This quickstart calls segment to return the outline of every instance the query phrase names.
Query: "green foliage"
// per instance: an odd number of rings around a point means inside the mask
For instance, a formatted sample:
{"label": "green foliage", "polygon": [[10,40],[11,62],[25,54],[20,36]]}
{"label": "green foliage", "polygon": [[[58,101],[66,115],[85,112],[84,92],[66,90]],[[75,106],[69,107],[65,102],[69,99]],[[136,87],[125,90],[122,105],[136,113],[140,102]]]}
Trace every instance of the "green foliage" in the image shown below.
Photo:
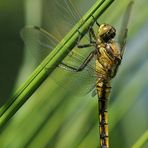
{"label": "green foliage", "polygon": [[[59,69],[55,69],[53,73],[44,81],[36,91],[5,126],[5,127],[1,133],[0,138],[1,147],[4,148],[8,147],[12,148],[29,147],[33,148],[35,147],[40,148],[44,147],[55,148],[78,148],[97,147],[99,142],[98,132],[97,109],[97,98],[91,98],[90,95],[82,96],[78,95],[79,91],[81,92],[81,89],[85,88],[85,84],[74,83],[82,80],[75,80],[70,81],[73,77],[68,77],[68,73],[62,73]],[[139,148],[137,147],[147,148],[147,131],[148,125],[147,110],[147,98],[148,94],[147,91],[148,83],[147,79],[148,67],[147,54],[148,56],[147,29],[148,24],[147,19],[148,10],[147,7],[147,0],[139,1],[141,0],[135,0],[130,22],[127,43],[124,58],[116,78],[113,80],[112,87],[112,91],[109,104],[109,123],[111,143],[111,147],[117,148],[119,147],[123,148],[127,147]],[[39,24],[36,24],[37,21],[33,21],[31,14],[34,15],[30,10],[26,8],[26,16],[27,20],[31,20],[30,24],[35,25],[43,24],[41,25],[59,39],[57,40],[63,39],[64,35],[70,30],[71,26],[75,25],[76,19],[73,24],[68,25],[67,19],[73,19],[66,12],[60,13],[63,9],[54,9],[54,1],[46,0],[39,6],[44,9],[38,8],[43,12],[39,16]],[[116,0],[105,12],[98,20],[101,23],[106,22],[115,26],[118,32],[120,25],[121,17],[128,3],[128,0],[124,1]],[[91,1],[81,0],[75,0],[74,5],[79,10],[82,15],[94,4],[95,0]],[[28,69],[32,67],[32,57],[25,59],[26,64],[22,65],[21,71],[18,80],[25,80],[29,74]],[[26,6],[31,1],[24,1]],[[34,11],[34,5],[32,5],[32,11]],[[36,1],[37,4],[42,2]]]}

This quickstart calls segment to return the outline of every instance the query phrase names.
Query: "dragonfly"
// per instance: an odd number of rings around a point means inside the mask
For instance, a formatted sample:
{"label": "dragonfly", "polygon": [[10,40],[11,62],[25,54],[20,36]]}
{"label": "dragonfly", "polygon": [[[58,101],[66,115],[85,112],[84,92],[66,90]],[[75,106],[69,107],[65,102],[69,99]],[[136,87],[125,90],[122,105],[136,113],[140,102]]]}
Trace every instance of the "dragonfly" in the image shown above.
{"label": "dragonfly", "polygon": [[[81,34],[78,29],[79,35],[80,33],[77,43],[77,51],[73,49],[65,59],[59,64],[59,68],[67,71],[72,74],[76,73],[80,77],[85,78],[89,85],[91,84],[91,86],[87,92],[92,92],[92,96],[98,95],[98,113],[100,145],[101,148],[109,148],[109,138],[108,115],[108,110],[107,112],[108,104],[108,100],[111,89],[111,81],[116,75],[120,64],[122,60],[126,42],[127,32],[127,28],[129,17],[133,2],[130,2],[128,5],[124,15],[120,31],[118,37],[118,43],[114,39],[116,35],[116,29],[112,26],[106,23],[100,24],[96,21],[97,31],[94,30],[92,24],[89,28],[88,33],[89,42],[81,44]],[[51,52],[53,48],[59,41],[52,35],[44,29],[36,26],[26,27],[21,30],[21,35],[26,45],[30,47],[35,49],[40,47],[42,51],[46,49],[46,52],[40,51],[44,54],[43,57],[45,57]],[[67,7],[74,11],[71,13],[78,18],[78,11],[77,11],[69,0],[64,2],[66,2]],[[87,50],[88,56],[81,54],[80,50]],[[84,74],[86,76],[81,76]]]}

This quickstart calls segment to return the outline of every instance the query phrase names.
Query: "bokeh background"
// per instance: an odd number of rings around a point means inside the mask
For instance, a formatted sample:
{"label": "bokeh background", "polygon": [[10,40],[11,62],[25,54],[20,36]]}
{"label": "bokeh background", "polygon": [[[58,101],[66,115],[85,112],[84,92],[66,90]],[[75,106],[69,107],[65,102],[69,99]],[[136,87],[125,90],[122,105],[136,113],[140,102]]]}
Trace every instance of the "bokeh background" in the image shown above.
{"label": "bokeh background", "polygon": [[[57,70],[55,70],[52,75],[47,78],[44,82],[7,124],[1,133],[0,138],[1,148],[12,148],[33,147],[41,148],[45,147],[50,148],[82,148],[97,147],[99,143],[97,113],[97,97],[91,98],[90,95],[82,96],[77,95],[77,91],[81,91],[85,84],[80,85],[74,90],[75,83],[67,84],[67,74],[66,76]],[[126,49],[122,64],[116,77],[112,83],[112,90],[109,103],[109,114],[110,140],[111,147],[116,148],[131,148],[138,140],[148,129],[148,119],[147,115],[148,109],[148,90],[148,22],[147,18],[148,12],[147,6],[148,2],[147,0],[135,0],[134,3],[130,21]],[[10,1],[0,1],[0,85],[0,105],[2,106],[5,102],[26,79],[33,71],[37,65],[39,59],[35,58],[30,49],[25,49],[19,33],[21,29],[26,25],[34,25],[43,27],[51,33],[58,39],[62,39],[78,19],[73,16],[69,11],[64,0],[20,0],[16,0]],[[129,1],[116,0],[98,20],[101,23],[107,22],[119,29],[124,11]],[[84,0],[73,0],[72,2],[74,6],[79,12],[82,15],[94,4],[95,0],[88,1]],[[60,86],[55,79],[62,79],[63,83]],[[148,139],[142,147],[143,148],[148,148]],[[36,51],[40,54],[40,51]]]}

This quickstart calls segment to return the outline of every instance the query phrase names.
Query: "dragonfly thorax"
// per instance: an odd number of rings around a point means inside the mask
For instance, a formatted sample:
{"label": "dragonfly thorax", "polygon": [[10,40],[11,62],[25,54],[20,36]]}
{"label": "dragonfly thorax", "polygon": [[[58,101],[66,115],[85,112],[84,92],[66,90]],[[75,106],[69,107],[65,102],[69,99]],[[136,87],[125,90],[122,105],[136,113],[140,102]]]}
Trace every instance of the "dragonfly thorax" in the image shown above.
{"label": "dragonfly thorax", "polygon": [[[109,42],[102,42],[99,44],[98,45],[96,49],[97,49],[99,54],[97,56],[96,64],[96,68],[99,74],[104,81],[110,81],[116,74],[118,67],[120,64],[122,57],[121,53],[120,48],[116,42],[114,40],[110,39]],[[100,70],[101,68],[101,72]]]}
{"label": "dragonfly thorax", "polygon": [[106,24],[102,24],[102,26],[101,24],[98,30],[98,38],[103,42],[108,42],[114,38],[116,34],[116,32],[115,28],[110,25]]}

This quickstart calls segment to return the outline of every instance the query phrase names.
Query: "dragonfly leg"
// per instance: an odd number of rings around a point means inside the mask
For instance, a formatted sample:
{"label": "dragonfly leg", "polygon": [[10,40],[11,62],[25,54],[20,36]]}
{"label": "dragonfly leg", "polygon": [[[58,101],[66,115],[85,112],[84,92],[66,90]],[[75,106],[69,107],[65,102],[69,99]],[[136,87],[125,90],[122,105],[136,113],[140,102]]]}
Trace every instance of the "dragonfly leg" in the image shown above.
{"label": "dragonfly leg", "polygon": [[74,67],[71,66],[64,63],[62,63],[59,65],[60,67],[70,71],[77,72],[82,71],[87,65],[89,63],[96,53],[95,51],[92,51],[88,56],[78,68]]}
{"label": "dragonfly leg", "polygon": [[93,15],[91,15],[93,18],[97,26],[100,27],[100,25]]}
{"label": "dragonfly leg", "polygon": [[[80,39],[81,41],[82,35],[81,33],[78,29],[79,34],[80,34],[77,41],[77,47],[80,48],[85,48],[93,46],[91,43],[92,42],[85,44],[80,44]],[[90,37],[89,36],[89,38],[90,38]]]}
{"label": "dragonfly leg", "polygon": [[85,48],[93,46],[97,45],[96,44],[96,36],[93,29],[92,24],[89,28],[88,32],[89,34],[89,43],[85,44],[80,44],[80,39],[81,41],[82,35],[81,33],[78,29],[79,34],[80,34],[78,38],[77,45],[78,48]]}
{"label": "dragonfly leg", "polygon": [[89,29],[89,35],[90,43],[95,44],[96,42],[96,36],[93,28],[92,25],[91,25]]}

